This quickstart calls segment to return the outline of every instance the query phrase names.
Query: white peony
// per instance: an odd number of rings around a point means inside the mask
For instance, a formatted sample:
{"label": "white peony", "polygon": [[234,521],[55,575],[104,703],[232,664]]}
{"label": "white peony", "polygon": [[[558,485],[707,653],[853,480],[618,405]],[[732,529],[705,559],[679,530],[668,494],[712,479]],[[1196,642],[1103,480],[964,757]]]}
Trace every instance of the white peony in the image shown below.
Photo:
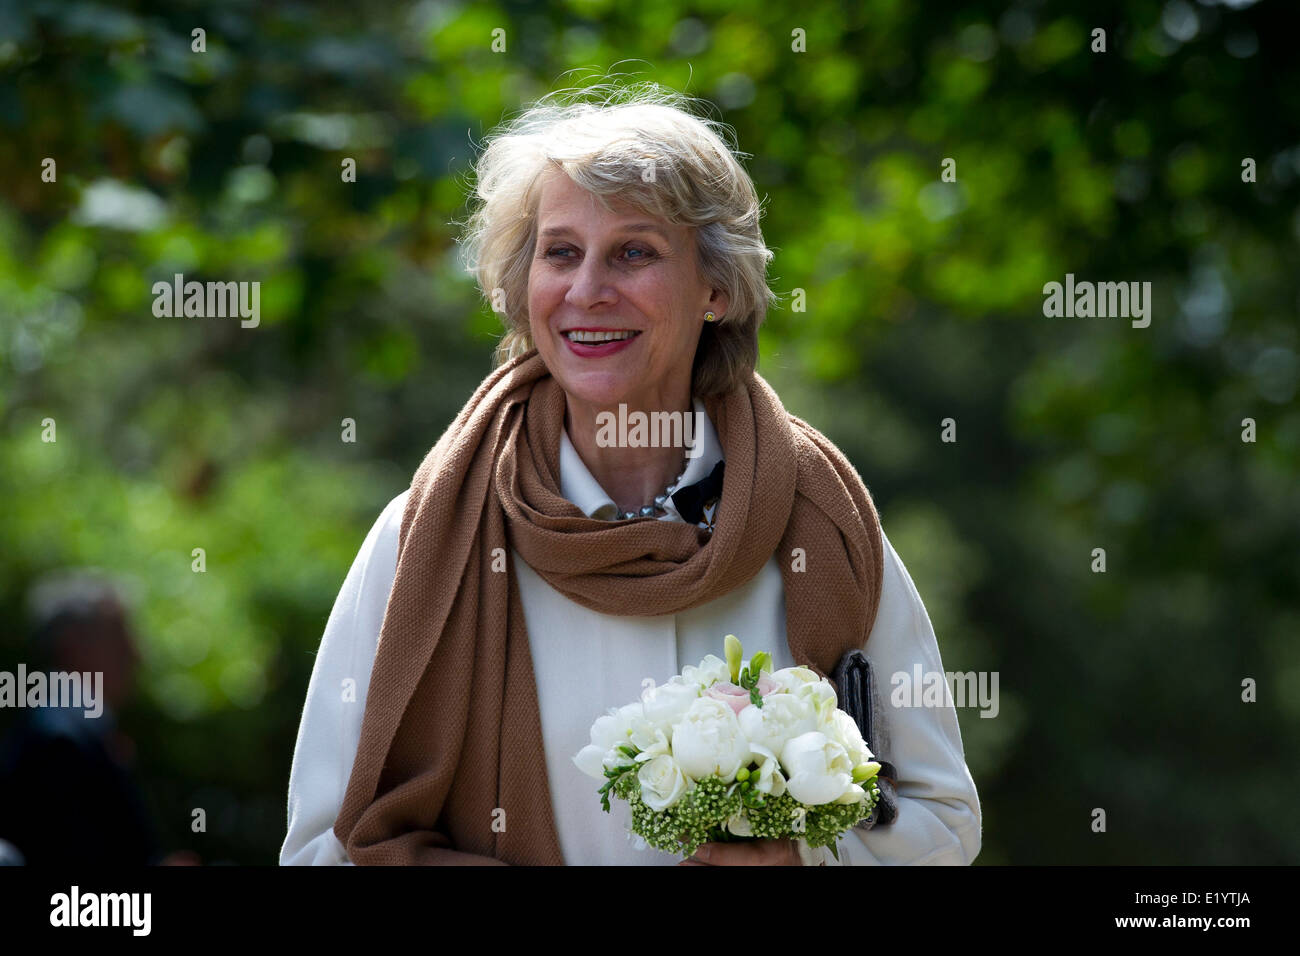
{"label": "white peony", "polygon": [[788,667],[771,674],[771,679],[785,692],[812,704],[816,713],[816,729],[826,731],[832,714],[838,703],[834,686],[807,667]]}
{"label": "white peony", "polygon": [[742,731],[752,745],[759,745],[775,753],[780,753],[786,742],[792,738],[817,729],[817,723],[814,707],[809,701],[791,694],[775,693],[763,698],[762,708],[752,704],[744,708],[738,716]]}
{"label": "white peony", "polygon": [[837,802],[854,802],[844,797],[852,793],[856,797],[862,793],[862,788],[852,782],[853,762],[844,747],[821,732],[813,731],[793,738],[786,743],[780,754],[780,762],[787,774],[787,789],[792,798],[801,803],[812,806]]}
{"label": "white peony", "polygon": [[828,723],[832,714],[839,704],[834,686],[828,681],[820,680],[801,685],[793,691],[794,695],[813,704],[822,723]]}
{"label": "white peony", "polygon": [[809,683],[817,683],[821,678],[809,668],[800,666],[781,668],[771,674],[771,678],[785,691],[792,693],[799,687]]}
{"label": "white peony", "polygon": [[864,740],[856,723],[850,715],[841,710],[835,710],[831,716],[830,729],[827,734],[842,745],[848,754],[854,767],[872,761],[874,756]]}
{"label": "white peony", "polygon": [[679,766],[669,754],[660,754],[646,761],[640,769],[637,776],[640,783],[641,800],[654,811],[662,811],[676,804],[688,790],[689,782]]}
{"label": "white peony", "polygon": [[652,686],[643,691],[640,705],[643,709],[645,718],[669,736],[673,728],[700,693],[699,684],[675,677],[664,685]]}
{"label": "white peony", "polygon": [[731,782],[743,762],[748,759],[750,751],[749,745],[741,730],[736,714],[727,704],[711,698],[700,697],[693,702],[673,731],[672,750],[677,763],[688,776],[696,780],[717,774],[724,782]]}

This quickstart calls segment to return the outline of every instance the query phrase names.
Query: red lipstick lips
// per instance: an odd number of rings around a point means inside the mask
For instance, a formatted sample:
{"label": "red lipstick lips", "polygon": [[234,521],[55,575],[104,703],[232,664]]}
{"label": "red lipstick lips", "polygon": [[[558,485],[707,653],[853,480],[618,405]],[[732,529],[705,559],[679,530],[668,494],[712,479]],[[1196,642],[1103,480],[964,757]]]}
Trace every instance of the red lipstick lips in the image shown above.
{"label": "red lipstick lips", "polygon": [[[595,327],[576,327],[562,331],[561,335],[572,353],[581,357],[597,358],[611,355],[624,349],[637,340],[640,334],[639,330],[635,330]],[[576,342],[569,338],[568,332],[630,332],[634,333],[627,338],[610,340],[603,342]]]}

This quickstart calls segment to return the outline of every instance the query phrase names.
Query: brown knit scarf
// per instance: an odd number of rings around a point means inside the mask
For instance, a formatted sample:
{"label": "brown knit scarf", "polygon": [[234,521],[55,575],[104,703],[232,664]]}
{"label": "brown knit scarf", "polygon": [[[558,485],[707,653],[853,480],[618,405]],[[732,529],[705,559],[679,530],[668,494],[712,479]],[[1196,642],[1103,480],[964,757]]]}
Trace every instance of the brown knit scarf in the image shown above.
{"label": "brown knit scarf", "polygon": [[[416,471],[401,525],[398,561],[371,675],[359,745],[334,831],[355,864],[562,864],[546,772],[537,693],[520,595],[508,550],[511,546],[547,583],[580,605],[608,614],[655,616],[676,613],[714,600],[749,581],[776,552],[782,567],[789,647],[795,660],[828,675],[844,651],[863,646],[873,626],[881,589],[884,543],[872,499],[852,465],[824,436],[785,410],[771,387],[756,374],[725,396],[704,400],[727,462],[714,533],[684,522],[647,519],[607,521],[589,518],[558,492],[559,451],[567,401],[534,349],[502,365],[486,378]],[[593,701],[592,720],[613,703]]]}

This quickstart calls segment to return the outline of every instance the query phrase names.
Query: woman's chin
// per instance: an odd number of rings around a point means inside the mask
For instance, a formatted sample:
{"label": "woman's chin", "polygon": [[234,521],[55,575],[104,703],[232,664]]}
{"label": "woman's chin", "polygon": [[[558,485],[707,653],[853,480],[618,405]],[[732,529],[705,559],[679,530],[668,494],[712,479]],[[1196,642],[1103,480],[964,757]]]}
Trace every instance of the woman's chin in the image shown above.
{"label": "woman's chin", "polygon": [[611,372],[588,370],[569,375],[561,383],[570,400],[596,407],[606,408],[615,407],[621,403],[629,403],[629,398],[635,394],[635,383],[629,381],[627,376]]}

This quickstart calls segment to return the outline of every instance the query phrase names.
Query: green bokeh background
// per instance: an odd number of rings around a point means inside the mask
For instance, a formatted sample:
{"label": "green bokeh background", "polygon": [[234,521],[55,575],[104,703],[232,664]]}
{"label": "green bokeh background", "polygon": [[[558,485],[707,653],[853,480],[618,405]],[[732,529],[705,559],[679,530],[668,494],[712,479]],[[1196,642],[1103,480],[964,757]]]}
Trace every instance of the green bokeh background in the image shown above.
{"label": "green bokeh background", "polygon": [[[68,565],[102,565],[134,581],[143,670],[125,726],[139,745],[138,773],[169,849],[195,849],[205,862],[274,863],[284,834],[287,781],[297,723],[325,619],[365,533],[484,375],[501,325],[461,267],[456,242],[476,143],[497,123],[550,90],[600,80],[651,81],[707,99],[732,127],[763,200],[776,305],[762,330],[760,369],[790,410],[828,434],[858,467],[931,615],[947,670],[1000,673],[999,717],[959,712],[967,760],[982,797],[983,863],[1300,863],[1296,759],[1300,712],[1300,415],[1295,402],[1300,373],[1300,96],[1293,3],[771,2],[313,4],[0,2],[0,616],[0,668],[24,659],[24,594],[41,572]],[[261,322],[153,317],[151,285],[179,271],[188,278],[261,281]],[[1151,281],[1155,300],[1149,329],[1118,319],[1045,318],[1042,286],[1069,273],[1094,281]],[[190,833],[191,808],[207,809],[208,832]],[[357,182],[341,182],[342,158],[356,158]],[[191,572],[192,548],[206,549],[207,573]],[[42,419],[56,419],[58,442],[41,442]],[[957,442],[940,442],[942,419],[956,419]],[[340,441],[341,419],[357,421],[355,444]],[[957,182],[939,180],[944,157],[956,159]],[[1243,679],[1258,681],[1258,702],[1242,703]],[[57,161],[57,183],[41,182],[43,158]],[[207,52],[191,52],[193,28],[206,29]],[[1096,547],[1107,550],[1107,573],[1090,571]],[[1107,832],[1092,832],[1094,807],[1107,810]],[[1090,50],[1095,27],[1106,29],[1107,52]],[[1242,442],[1244,418],[1256,421],[1257,441]]]}

